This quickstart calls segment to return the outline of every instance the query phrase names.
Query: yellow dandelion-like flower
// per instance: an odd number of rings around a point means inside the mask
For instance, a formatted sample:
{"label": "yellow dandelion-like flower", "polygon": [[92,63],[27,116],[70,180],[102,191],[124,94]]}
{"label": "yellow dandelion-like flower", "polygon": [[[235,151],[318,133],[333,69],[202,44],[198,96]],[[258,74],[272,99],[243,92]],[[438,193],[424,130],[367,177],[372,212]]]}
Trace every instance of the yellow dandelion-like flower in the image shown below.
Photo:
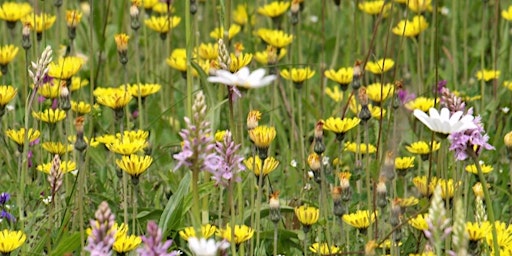
{"label": "yellow dandelion-like flower", "polygon": [[[381,117],[385,117],[386,115],[386,109],[384,109],[378,106],[374,106],[373,104],[368,104],[368,108],[370,112],[372,117],[380,120]],[[361,104],[358,103],[354,97],[351,97],[350,99],[349,106],[350,110],[355,114],[359,114],[362,108]]]}
{"label": "yellow dandelion-like flower", "polygon": [[437,186],[440,186],[441,188],[441,197],[444,199],[448,199],[453,198],[455,190],[456,189],[457,189],[460,184],[460,182],[456,183],[451,179],[445,180],[447,179],[439,179],[437,182]]}
{"label": "yellow dandelion-like flower", "polygon": [[235,225],[234,230],[234,239],[232,239],[232,228],[230,224],[227,224],[225,228],[223,229],[218,229],[217,232],[217,236],[221,237],[225,239],[229,242],[233,242],[237,245],[238,245],[252,238],[254,234],[254,229],[245,225]]}
{"label": "yellow dandelion-like flower", "polygon": [[430,154],[431,152],[431,144],[432,146],[432,152],[439,150],[440,146],[440,142],[434,141],[433,146],[430,142],[428,143],[424,141],[419,141],[417,142],[411,143],[410,145],[406,146],[407,151],[413,154],[426,155]]}
{"label": "yellow dandelion-like flower", "polygon": [[484,70],[479,70],[476,74],[476,76],[478,80],[482,80],[486,82],[499,78],[501,72],[498,70],[492,70],[482,69]]}
{"label": "yellow dandelion-like flower", "polygon": [[255,53],[254,58],[257,62],[263,65],[275,64],[276,63],[283,58],[284,58],[287,53],[287,49],[283,48],[279,50],[279,55],[277,55],[277,51],[276,48],[270,45],[267,45],[267,49],[263,51]]}
{"label": "yellow dandelion-like flower", "polygon": [[361,120],[360,119],[356,117],[352,118],[348,118],[330,117],[325,121],[324,122],[324,127],[323,125],[324,130],[331,131],[335,133],[336,134],[336,138],[340,141],[344,139],[344,134],[359,124]]}
{"label": "yellow dandelion-like flower", "polygon": [[67,10],[66,13],[66,23],[68,27],[72,27],[73,28],[77,26],[80,22],[82,17],[82,13],[80,11],[76,10]]}
{"label": "yellow dandelion-like flower", "polygon": [[419,203],[419,199],[415,197],[411,196],[412,197],[404,198],[397,198],[395,199],[398,205],[399,205],[404,208],[407,207],[413,206],[418,204]]}
{"label": "yellow dandelion-like flower", "polygon": [[226,135],[228,130],[219,130],[221,131],[217,131],[214,136],[216,142],[220,142],[224,141],[225,135]]}
{"label": "yellow dandelion-like flower", "polygon": [[32,112],[32,116],[36,119],[42,121],[46,123],[53,124],[63,120],[66,118],[66,111],[59,109],[47,109],[41,112]]}
{"label": "yellow dandelion-like flower", "polygon": [[436,105],[434,104],[439,102],[439,99],[430,98],[422,97],[417,97],[417,98],[406,103],[405,106],[408,110],[412,111],[416,109],[418,109],[424,112],[426,112],[431,108],[435,106]]}
{"label": "yellow dandelion-like flower", "polygon": [[153,161],[153,158],[150,156],[140,156],[132,154],[133,155],[127,156],[122,156],[122,158],[116,160],[116,165],[121,169],[126,172],[133,177],[138,177],[148,169]]}
{"label": "yellow dandelion-like flower", "polygon": [[299,207],[294,208],[295,214],[300,223],[308,229],[309,227],[317,222],[319,218],[320,211],[318,208],[305,205],[303,205]]}
{"label": "yellow dandelion-like flower", "polygon": [[325,92],[326,95],[334,101],[337,102],[341,102],[343,99],[343,93],[339,88],[339,86],[338,86],[331,87],[326,87],[324,92]]}
{"label": "yellow dandelion-like flower", "polygon": [[487,221],[479,223],[477,222],[466,222],[466,231],[468,235],[468,239],[471,241],[479,241],[486,237],[489,232],[490,234],[491,230],[491,224]]}
{"label": "yellow dandelion-like flower", "polygon": [[358,8],[362,11],[368,14],[373,15],[379,15],[382,11],[383,17],[387,17],[391,8],[391,3],[387,3],[386,5],[384,0],[379,0],[375,1],[367,1],[361,2],[358,4]]}
{"label": "yellow dandelion-like flower", "polygon": [[398,157],[396,158],[395,159],[395,169],[400,170],[406,170],[410,168],[414,167],[414,165],[415,157]]}
{"label": "yellow dandelion-like flower", "polygon": [[[106,145],[107,149],[115,153],[120,154],[125,156],[134,154],[141,151],[146,147],[147,143],[145,140],[138,139],[136,140],[131,139],[127,137],[123,137],[122,139],[120,138],[116,138]],[[101,142],[99,137],[97,137],[97,140]]]}
{"label": "yellow dandelion-like flower", "polygon": [[428,177],[426,176],[419,176],[413,178],[413,183],[421,195],[428,197],[432,194],[437,184],[437,178],[435,177],[431,177],[430,181],[427,186],[427,183]]}
{"label": "yellow dandelion-like flower", "polygon": [[[66,173],[75,171],[77,168],[76,162],[72,161],[61,161],[60,168],[60,172],[65,174]],[[43,164],[37,166],[36,169],[47,174],[50,174],[50,171],[53,163],[51,162]]]}
{"label": "yellow dandelion-like flower", "polygon": [[42,85],[38,88],[37,93],[45,98],[51,99],[55,99],[60,97],[61,87],[66,85],[66,82],[61,80],[55,79],[54,79],[49,82]]}
{"label": "yellow dandelion-like flower", "polygon": [[262,161],[260,157],[256,155],[255,157],[250,157],[247,159],[243,161],[248,170],[253,172],[256,176],[259,176],[262,172],[264,176],[265,176],[274,171],[279,165],[279,161],[274,158],[275,157],[270,157],[266,158],[264,163],[262,165]]}
{"label": "yellow dandelion-like flower", "polygon": [[104,134],[106,135],[98,136],[95,138],[98,142],[106,145],[109,144],[113,144],[117,139],[115,135],[108,134]]}
{"label": "yellow dandelion-like flower", "polygon": [[213,43],[204,44],[206,43],[201,43],[196,49],[197,54],[200,58],[210,60],[217,60],[219,51],[218,48],[218,43],[212,44]]}
{"label": "yellow dandelion-like flower", "polygon": [[153,12],[160,14],[174,13],[175,11],[175,10],[174,6],[168,6],[167,3],[160,1],[159,1],[151,8]]}
{"label": "yellow dandelion-like flower", "polygon": [[347,224],[355,228],[362,230],[367,228],[374,222],[376,217],[377,217],[378,212],[370,213],[370,211],[368,210],[358,210],[354,213],[348,214],[344,214],[342,217],[343,221]]}
{"label": "yellow dandelion-like flower", "polygon": [[426,11],[430,11],[430,13],[433,9],[432,4],[432,0],[408,0],[407,3],[408,8],[414,12],[419,13],[425,12]]}
{"label": "yellow dandelion-like flower", "polygon": [[390,97],[394,94],[394,85],[389,83],[387,84],[382,85],[381,83],[373,83],[375,84],[368,85],[366,88],[366,93],[369,99],[373,101],[373,102],[377,102],[379,103],[384,101]]}
{"label": "yellow dandelion-like flower", "polygon": [[130,92],[133,97],[137,98],[139,97],[144,98],[148,96],[156,93],[160,91],[162,85],[158,84],[152,84],[148,83],[146,84],[133,84],[128,87],[128,91]]}
{"label": "yellow dandelion-like flower", "polygon": [[268,4],[258,8],[257,12],[261,15],[272,18],[275,18],[280,16],[286,12],[290,6],[290,2],[288,1],[275,1]]}
{"label": "yellow dandelion-like flower", "polygon": [[77,101],[71,101],[71,110],[79,115],[85,115],[89,113],[90,113],[92,108],[90,104],[83,101],[75,102]]}
{"label": "yellow dandelion-like flower", "polygon": [[[482,162],[480,164],[481,169],[483,174],[486,174],[492,172],[494,169],[492,165],[487,165]],[[477,168],[475,164],[471,164],[473,165],[467,165],[465,168],[466,171],[474,174],[478,174],[478,172]]]}
{"label": "yellow dandelion-like flower", "polygon": [[252,142],[253,141],[256,147],[262,149],[267,149],[270,145],[271,142],[275,139],[276,135],[276,131],[275,127],[267,126],[261,125],[263,126],[258,126],[255,128],[249,131],[249,135]]}
{"label": "yellow dandelion-like flower", "polygon": [[[96,147],[101,143],[94,138],[93,137],[90,141],[88,137],[84,137],[84,142],[85,140],[86,144],[92,147]],[[69,136],[68,137],[68,141],[74,145],[74,144],[76,141],[76,135],[71,135]]]}
{"label": "yellow dandelion-like flower", "polygon": [[[200,237],[208,239],[209,238],[216,233],[217,229],[216,226],[210,224],[206,224],[201,226],[201,232]],[[197,237],[194,227],[187,227],[180,231],[179,230],[179,234],[182,239],[187,241],[191,237]]]}
{"label": "yellow dandelion-like flower", "polygon": [[139,130],[141,129],[137,130],[125,130],[121,137],[121,133],[116,133],[115,137],[118,139],[124,138],[128,138],[130,140],[147,140],[149,136],[149,132],[145,130]]}
{"label": "yellow dandelion-like flower", "polygon": [[118,34],[114,35],[114,39],[116,44],[117,51],[120,52],[126,52],[128,48],[128,42],[130,38],[127,34],[123,33]]}
{"label": "yellow dandelion-like flower", "polygon": [[[25,128],[21,128],[18,130],[10,129],[6,131],[6,135],[18,145],[23,147],[25,140],[25,132],[26,132]],[[28,141],[29,143],[33,142],[39,138],[40,136],[40,131],[30,128],[28,131]]]}
{"label": "yellow dandelion-like flower", "polygon": [[134,235],[129,235],[117,236],[116,234],[116,238],[112,247],[113,251],[117,252],[119,254],[123,254],[132,251],[138,247],[142,242],[142,241],[141,237]]}
{"label": "yellow dandelion-like flower", "polygon": [[292,68],[291,70],[285,69],[280,71],[280,74],[284,79],[293,81],[295,83],[302,83],[307,80],[311,79],[315,74],[315,71],[310,69],[311,68],[308,67],[304,68]]}
{"label": "yellow dandelion-like flower", "polygon": [[[17,89],[10,85],[0,85],[0,109],[4,107],[17,95]],[[0,112],[2,111],[1,109]],[[0,115],[1,117],[1,113]]]}
{"label": "yellow dandelion-like flower", "polygon": [[235,23],[241,26],[243,26],[248,23],[249,19],[249,17],[247,9],[247,5],[242,4],[238,4],[232,15],[232,18]]}
{"label": "yellow dandelion-like flower", "polygon": [[387,58],[383,58],[385,59],[380,59],[374,62],[372,61],[367,62],[365,67],[365,71],[366,70],[374,74],[381,74],[388,71],[393,67],[394,67],[395,62],[391,59]]}
{"label": "yellow dandelion-like flower", "polygon": [[353,67],[343,67],[337,70],[332,69],[328,70],[325,71],[324,74],[327,78],[339,84],[340,85],[342,90],[345,91],[350,83],[352,82],[353,78],[354,70],[353,72]]}
{"label": "yellow dandelion-like flower", "polygon": [[5,45],[0,47],[0,65],[6,65],[10,63],[14,58],[17,55],[19,48],[13,45]]}
{"label": "yellow dandelion-like flower", "polygon": [[240,54],[236,56],[232,53],[230,55],[231,63],[229,68],[230,72],[234,73],[241,69],[241,68],[246,66],[249,65],[252,60],[253,55],[251,54]]}
{"label": "yellow dandelion-like flower", "polygon": [[23,245],[26,240],[26,235],[21,231],[14,231],[5,229],[0,232],[0,251],[2,254],[9,255],[10,253]]}
{"label": "yellow dandelion-like flower", "polygon": [[411,37],[415,37],[428,28],[428,24],[429,25],[424,17],[420,15],[416,16],[414,16],[412,20],[403,20],[399,22],[397,26],[392,29],[393,33],[399,36]]}
{"label": "yellow dandelion-like flower", "polygon": [[309,248],[309,250],[317,255],[335,255],[341,251],[342,250],[338,247],[333,245],[330,246],[326,243],[313,243]]}
{"label": "yellow dandelion-like flower", "polygon": [[145,25],[152,30],[157,32],[161,34],[166,34],[172,29],[179,25],[181,18],[176,16],[169,17],[165,16],[151,16],[151,17],[145,20]]}
{"label": "yellow dandelion-like flower", "polygon": [[59,154],[57,155],[62,155],[68,152],[74,151],[73,150],[73,145],[69,144],[66,145],[60,142],[43,142],[42,145],[43,149],[52,154],[52,155]]}
{"label": "yellow dandelion-like flower", "polygon": [[78,72],[83,64],[83,59],[79,57],[69,56],[70,57],[61,58],[56,62],[49,63],[48,69],[49,67],[48,75],[54,78],[64,80],[70,79],[73,76]]}
{"label": "yellow dandelion-like flower", "polygon": [[510,5],[506,10],[502,10],[501,14],[502,18],[503,18],[508,21],[512,21],[512,5]]}
{"label": "yellow dandelion-like flower", "polygon": [[424,213],[426,214],[420,214],[413,218],[408,221],[409,225],[418,230],[419,230],[423,231],[428,229],[427,218],[428,220],[428,213]]}
{"label": "yellow dandelion-like flower", "polygon": [[37,15],[33,13],[33,14],[25,16],[25,17],[21,19],[24,24],[29,24],[31,28],[35,30],[37,33],[41,33],[46,30],[47,30],[52,27],[56,20],[56,16],[45,13],[37,14]]}
{"label": "yellow dandelion-like flower", "polygon": [[86,79],[83,79],[79,77],[74,76],[71,80],[71,84],[70,86],[68,85],[69,88],[71,92],[75,91],[79,89],[88,85],[89,83],[90,82]]}
{"label": "yellow dandelion-like flower", "polygon": [[374,145],[370,144],[365,144],[363,143],[359,144],[355,142],[346,142],[345,145],[345,151],[362,154],[371,154],[376,152],[376,148]]}
{"label": "yellow dandelion-like flower", "polygon": [[0,7],[0,19],[7,21],[8,27],[12,29],[16,23],[18,21],[25,17],[32,12],[32,8],[31,4],[27,3],[8,2],[4,2]]}
{"label": "yellow dandelion-like flower", "polygon": [[94,92],[94,94],[98,103],[104,106],[106,106],[114,110],[118,110],[123,108],[134,98],[129,92],[124,89],[120,88],[97,88]]}
{"label": "yellow dandelion-like flower", "polygon": [[[482,185],[480,182],[476,182],[474,186],[472,186],[473,194],[474,192],[475,197],[482,199],[484,198],[483,186]],[[489,184],[487,184],[488,186],[489,188]]]}
{"label": "yellow dandelion-like flower", "polygon": [[181,72],[186,72],[187,68],[186,61],[186,49],[182,48],[177,48],[172,51],[171,55],[166,61],[167,64],[172,68],[177,70]]}
{"label": "yellow dandelion-like flower", "polygon": [[283,31],[279,30],[261,29],[260,29],[257,31],[257,35],[267,44],[277,48],[284,48],[291,44],[293,40],[293,35],[287,34]]}
{"label": "yellow dandelion-like flower", "polygon": [[248,113],[246,121],[247,129],[250,130],[251,130],[257,127],[260,119],[261,119],[262,115],[262,113],[258,110],[252,110]]}
{"label": "yellow dandelion-like flower", "polygon": [[[219,27],[210,32],[210,37],[217,40],[224,38],[224,29],[223,27]],[[241,31],[241,27],[240,26],[236,24],[232,24],[229,29],[228,32],[228,39],[230,40],[235,36]]]}

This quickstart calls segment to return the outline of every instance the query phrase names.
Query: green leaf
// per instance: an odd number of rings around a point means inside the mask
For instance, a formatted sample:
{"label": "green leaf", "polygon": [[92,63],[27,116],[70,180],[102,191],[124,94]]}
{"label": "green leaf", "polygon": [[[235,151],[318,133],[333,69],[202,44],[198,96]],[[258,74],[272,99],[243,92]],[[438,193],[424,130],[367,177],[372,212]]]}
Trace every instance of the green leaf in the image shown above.
{"label": "green leaf", "polygon": [[79,232],[75,232],[77,233],[68,234],[61,239],[59,243],[56,247],[49,255],[63,255],[66,253],[70,253],[80,248],[80,242],[81,236]]}
{"label": "green leaf", "polygon": [[159,226],[166,235],[174,227],[176,227],[177,223],[182,219],[183,211],[183,207],[184,197],[189,193],[191,178],[190,172],[187,172],[181,181],[178,188],[170,198],[166,205],[162,214],[160,218]]}

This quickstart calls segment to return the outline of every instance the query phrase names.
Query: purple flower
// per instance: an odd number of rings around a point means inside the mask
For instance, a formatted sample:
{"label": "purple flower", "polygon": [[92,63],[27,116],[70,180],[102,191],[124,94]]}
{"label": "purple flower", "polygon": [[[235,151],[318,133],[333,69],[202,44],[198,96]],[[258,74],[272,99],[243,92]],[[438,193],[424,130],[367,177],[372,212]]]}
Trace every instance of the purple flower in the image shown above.
{"label": "purple flower", "polygon": [[4,192],[0,194],[0,205],[4,206],[10,198],[10,194],[5,192]]}
{"label": "purple flower", "polygon": [[447,81],[445,80],[440,80],[437,85],[437,93],[440,94],[441,94],[442,91],[445,87],[446,89]]}
{"label": "purple flower", "polygon": [[213,175],[212,179],[216,181],[216,185],[227,187],[231,181],[241,182],[241,178],[237,174],[241,171],[245,170],[245,167],[242,163],[244,159],[241,155],[237,154],[237,152],[241,145],[239,144],[237,145],[232,139],[232,135],[230,131],[227,131],[224,137],[222,142],[217,142],[215,148],[221,159],[219,167],[211,172]]}
{"label": "purple flower", "polygon": [[[479,155],[483,149],[490,150],[494,150],[494,147],[488,143],[489,137],[486,133],[481,122],[481,117],[477,116],[473,121],[477,127],[476,129],[471,129],[461,132],[454,133],[450,134],[448,138],[451,143],[449,150],[454,151],[456,160],[464,160],[469,157],[468,152],[475,150],[476,155]],[[467,114],[472,114],[474,110],[469,109]]]}
{"label": "purple flower", "polygon": [[103,201],[99,206],[95,214],[96,220],[90,220],[90,224],[92,228],[92,232],[87,239],[87,245],[85,248],[86,251],[89,251],[91,256],[100,256],[111,255],[112,251],[112,247],[115,240],[115,232],[112,228],[114,224],[115,220],[115,216],[111,211],[109,207],[107,202]]}
{"label": "purple flower", "polygon": [[168,240],[162,243],[162,232],[158,226],[155,221],[149,221],[147,225],[147,234],[141,238],[143,242],[143,247],[139,248],[136,252],[141,256],[176,256],[180,254],[177,251],[173,251],[169,253],[167,252],[168,248],[172,245],[172,240]]}
{"label": "purple flower", "polygon": [[0,219],[5,219],[9,222],[12,223],[16,221],[15,217],[11,214],[5,210],[1,210],[0,215]]}
{"label": "purple flower", "polygon": [[416,97],[417,96],[413,93],[409,93],[407,90],[403,89],[399,89],[397,95],[398,93],[398,97],[402,105],[410,101],[415,99]]}

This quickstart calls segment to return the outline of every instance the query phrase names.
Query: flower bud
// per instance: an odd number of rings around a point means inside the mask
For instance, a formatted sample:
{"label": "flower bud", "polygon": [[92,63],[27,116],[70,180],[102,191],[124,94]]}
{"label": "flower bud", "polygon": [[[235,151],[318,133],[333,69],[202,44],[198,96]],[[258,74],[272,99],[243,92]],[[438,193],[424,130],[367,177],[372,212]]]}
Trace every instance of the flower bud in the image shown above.
{"label": "flower bud", "polygon": [[386,178],[381,176],[379,183],[378,182],[376,190],[377,192],[377,206],[384,208],[387,204],[387,188],[385,182]]}

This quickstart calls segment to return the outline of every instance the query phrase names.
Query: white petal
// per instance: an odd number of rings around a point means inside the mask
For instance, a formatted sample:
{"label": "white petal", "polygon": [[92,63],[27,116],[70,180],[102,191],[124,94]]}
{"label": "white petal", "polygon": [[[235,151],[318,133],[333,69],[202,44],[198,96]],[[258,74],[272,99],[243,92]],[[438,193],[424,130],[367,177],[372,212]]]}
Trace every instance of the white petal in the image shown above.
{"label": "white petal", "polygon": [[429,114],[431,119],[440,119],[440,116],[438,111],[436,110],[438,109],[432,108],[429,109]]}
{"label": "white petal", "polygon": [[428,128],[432,130],[431,121],[430,117],[425,113],[422,111],[418,109],[415,109],[413,113],[415,117],[428,127]]}
{"label": "white petal", "polygon": [[450,120],[450,112],[448,108],[442,108],[440,112],[440,116],[439,116],[441,120],[446,120],[446,121]]}
{"label": "white petal", "polygon": [[244,67],[239,70],[239,71],[234,74],[239,78],[247,79],[249,76],[250,72],[248,67]]}
{"label": "white petal", "polygon": [[449,120],[452,125],[460,121],[461,117],[462,117],[463,113],[462,111],[458,111],[456,112],[451,116]]}

